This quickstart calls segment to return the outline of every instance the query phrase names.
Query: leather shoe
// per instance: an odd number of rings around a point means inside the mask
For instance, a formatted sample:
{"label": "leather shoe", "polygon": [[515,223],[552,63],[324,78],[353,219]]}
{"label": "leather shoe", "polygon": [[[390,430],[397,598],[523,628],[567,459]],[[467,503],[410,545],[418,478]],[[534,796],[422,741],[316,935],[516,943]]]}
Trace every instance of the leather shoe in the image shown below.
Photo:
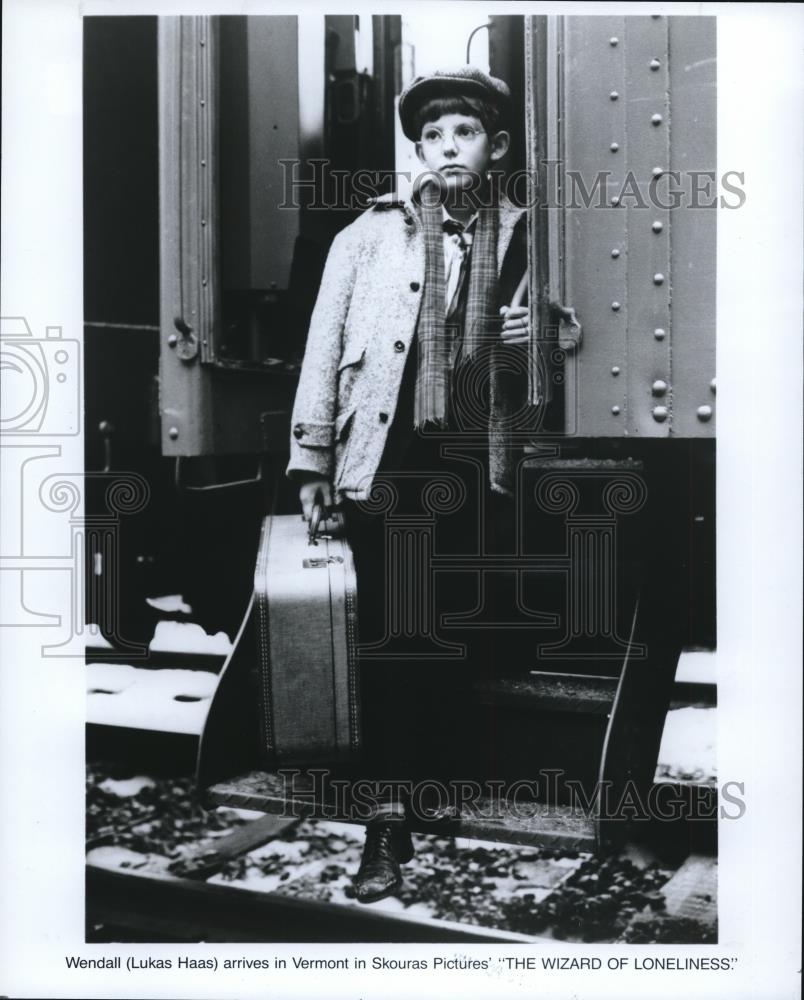
{"label": "leather shoe", "polygon": [[355,896],[359,902],[366,903],[374,902],[394,893],[402,884],[400,865],[411,860],[414,853],[411,836],[406,826],[399,822],[368,824],[365,844],[359,870],[353,881]]}

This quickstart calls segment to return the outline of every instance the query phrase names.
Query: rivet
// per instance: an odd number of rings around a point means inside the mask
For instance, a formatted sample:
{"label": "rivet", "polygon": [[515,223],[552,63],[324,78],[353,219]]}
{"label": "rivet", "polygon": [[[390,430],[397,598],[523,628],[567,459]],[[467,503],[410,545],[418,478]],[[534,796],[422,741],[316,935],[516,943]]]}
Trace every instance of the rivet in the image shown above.
{"label": "rivet", "polygon": [[178,342],[178,338],[175,334],[171,334],[168,338],[167,342],[169,347],[174,348]]}
{"label": "rivet", "polygon": [[661,233],[663,230],[663,223],[657,220],[652,223],[652,231],[655,233]]}
{"label": "rivet", "polygon": [[656,166],[651,171],[653,177],[661,177],[664,172],[663,168]]}
{"label": "rivet", "polygon": [[618,376],[620,373],[620,367],[618,366],[613,366],[611,369],[611,374],[614,376]]}
{"label": "rivet", "polygon": [[202,167],[206,167],[206,160],[204,159],[201,160],[201,165]]}
{"label": "rivet", "polygon": [[653,382],[652,387],[652,391],[653,395],[658,396],[662,396],[666,394],[668,387],[667,383],[663,380],[660,379]]}
{"label": "rivet", "polygon": [[173,426],[169,428],[168,435],[172,440],[176,440],[179,436],[179,431],[177,427]]}
{"label": "rivet", "polygon": [[712,415],[712,410],[711,406],[706,405],[702,405],[697,408],[697,416],[699,420],[703,422],[707,422],[711,419]]}
{"label": "rivet", "polygon": [[619,40],[616,36],[612,36],[609,40],[609,44],[613,47],[617,47]]}
{"label": "rivet", "polygon": [[612,142],[610,145],[610,150],[613,152],[617,152],[619,149],[619,144],[616,142]]}
{"label": "rivet", "polygon": [[653,283],[658,286],[662,285],[665,279],[664,275],[660,273],[656,273],[653,277]]}
{"label": "rivet", "polygon": [[207,279],[208,278],[204,277],[202,279],[202,285],[205,286],[207,285]]}
{"label": "rivet", "polygon": [[616,207],[620,204],[620,200],[619,196],[614,196],[611,201],[611,205],[612,207]]}
{"label": "rivet", "polygon": [[621,306],[620,302],[614,300],[611,304],[611,309],[616,312],[620,310]]}
{"label": "rivet", "polygon": [[611,407],[611,411],[614,416],[619,415],[621,411],[621,409],[619,405],[614,405]]}
{"label": "rivet", "polygon": [[616,259],[620,257],[620,250],[614,247],[611,251],[611,258]]}
{"label": "rivet", "polygon": [[204,227],[207,225],[207,221],[206,219],[202,219],[201,222],[202,227]]}
{"label": "rivet", "polygon": [[710,388],[713,393],[716,393],[716,380],[714,377],[710,382]]}
{"label": "rivet", "polygon": [[201,39],[200,42],[200,44],[202,47],[205,46],[205,39]]}
{"label": "rivet", "polygon": [[651,119],[651,123],[655,126],[661,125],[663,118],[661,114],[655,113],[657,114],[652,115]]}
{"label": "rivet", "polygon": [[204,99],[201,99],[200,102],[201,107],[205,107],[206,102],[205,101]]}
{"label": "rivet", "polygon": [[655,71],[659,69],[661,65],[660,61],[654,58],[650,61],[649,65],[651,70]]}
{"label": "rivet", "polygon": [[668,413],[667,407],[663,406],[655,406],[652,411],[653,418],[658,422],[663,422],[667,419]]}
{"label": "rivet", "polygon": [[615,90],[610,92],[610,100],[615,101],[617,101],[619,97],[619,93]]}
{"label": "rivet", "polygon": [[656,340],[660,341],[664,340],[666,335],[666,331],[662,328],[656,328],[654,331],[654,336]]}

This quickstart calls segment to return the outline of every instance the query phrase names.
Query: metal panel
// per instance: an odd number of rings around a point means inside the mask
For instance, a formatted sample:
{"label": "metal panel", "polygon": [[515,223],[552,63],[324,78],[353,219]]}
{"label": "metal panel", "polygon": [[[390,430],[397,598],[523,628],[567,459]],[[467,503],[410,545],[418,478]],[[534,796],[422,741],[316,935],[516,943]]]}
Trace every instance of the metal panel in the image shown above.
{"label": "metal panel", "polygon": [[356,15],[325,15],[326,33],[326,57],[328,69],[331,73],[352,72],[362,68],[357,65],[357,35],[359,19]]}
{"label": "metal panel", "polygon": [[668,93],[668,43],[666,18],[630,17],[625,20],[625,82],[626,130],[622,142],[629,183],[622,193],[622,204],[627,215],[627,253],[624,264],[628,285],[625,318],[627,326],[628,352],[621,362],[623,369],[619,377],[627,382],[626,434],[662,437],[670,435],[671,343],[669,334],[658,340],[655,330],[670,330],[670,211],[653,208],[650,197],[651,181],[657,189],[661,178],[652,179],[654,169],[667,170],[669,163],[670,100]]}
{"label": "metal panel", "polygon": [[[293,375],[287,371],[220,371],[213,365],[200,363],[216,361],[214,344],[221,331],[218,174],[218,19],[206,17],[159,18],[160,330],[160,407],[162,450],[164,455],[181,456],[263,452],[265,447],[261,417],[268,410],[279,420],[287,420],[293,393]],[[248,222],[260,230],[260,219]]]}
{"label": "metal panel", "polygon": [[220,66],[221,74],[221,216],[223,252],[223,286],[228,290],[266,290],[287,289],[294,245],[299,229],[299,209],[285,205],[285,177],[281,161],[299,160],[299,62],[297,17],[292,16],[222,18]]}
{"label": "metal panel", "polygon": [[218,308],[215,239],[216,230],[214,131],[214,60],[215,38],[210,17],[159,18],[160,273],[160,413],[162,417],[162,445],[164,454],[187,455],[202,453],[212,434],[212,414],[208,384],[201,379],[198,364],[199,342],[207,350]]}
{"label": "metal panel", "polygon": [[530,217],[531,264],[541,299],[574,307],[584,330],[582,347],[565,361],[565,433],[585,437],[704,437],[714,432],[715,212],[689,203],[696,171],[711,171],[713,195],[715,178],[715,40],[713,19],[653,17],[570,17],[528,18],[526,24],[526,97],[529,169],[538,171],[543,206]]}
{"label": "metal panel", "polygon": [[[626,126],[625,105],[625,19],[616,17],[566,18],[563,91],[564,171],[565,252],[564,257],[565,304],[573,306],[585,329],[582,347],[568,365],[567,382],[576,390],[576,433],[584,435],[620,436],[625,432],[628,400],[625,380],[612,372],[625,364],[627,355],[627,212],[613,201],[625,181],[626,160],[622,148]],[[612,153],[611,142],[619,142],[621,149]]]}
{"label": "metal panel", "polygon": [[[282,208],[287,188],[279,159],[297,160],[321,151],[325,92],[323,15],[296,17],[234,18],[187,17],[159,18],[160,254],[160,409],[163,453],[174,457],[286,451],[297,367],[294,363],[295,335],[286,315],[299,316],[314,293],[318,261],[333,223],[343,226],[345,214]],[[354,64],[355,18],[345,18],[340,58]],[[367,101],[360,124],[361,136],[372,133],[372,105]],[[375,23],[393,41],[392,22],[379,17]],[[295,172],[296,185],[309,179],[309,171]],[[295,281],[289,278],[297,247]]]}
{"label": "metal panel", "polygon": [[[540,399],[537,353],[548,348],[543,341],[546,336],[541,317],[546,303],[552,298],[561,302],[560,293],[553,292],[554,272],[550,267],[548,236],[559,231],[558,219],[547,219],[546,199],[548,150],[555,139],[554,117],[548,116],[549,98],[555,91],[555,86],[548,86],[548,76],[552,84],[555,79],[554,68],[548,66],[548,18],[541,16],[530,16],[525,19],[525,86],[526,175],[530,180],[530,190],[515,191],[516,200],[530,204],[534,188],[539,191],[545,208],[528,212],[527,223],[528,264],[529,277],[528,298],[530,305],[532,327],[530,349],[531,366],[529,373],[531,403],[538,403]],[[545,95],[545,100],[536,100],[533,95]]]}
{"label": "metal panel", "polygon": [[715,369],[717,168],[716,135],[716,20],[712,17],[674,17],[668,19],[672,59],[670,63],[670,84],[672,96],[672,121],[671,170],[684,172],[688,181],[684,188],[692,195],[692,172],[708,172],[715,181],[708,192],[704,177],[701,181],[700,208],[692,197],[689,204],[673,210],[671,236],[674,265],[672,289],[673,303],[673,434],[686,437],[712,437],[715,433]]}

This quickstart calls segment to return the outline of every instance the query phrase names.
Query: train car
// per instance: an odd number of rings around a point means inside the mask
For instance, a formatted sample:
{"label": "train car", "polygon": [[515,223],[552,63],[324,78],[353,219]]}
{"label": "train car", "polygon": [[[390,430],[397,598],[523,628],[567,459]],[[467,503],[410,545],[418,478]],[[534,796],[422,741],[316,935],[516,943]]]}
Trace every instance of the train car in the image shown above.
{"label": "train car", "polygon": [[[477,687],[462,736],[466,776],[486,785],[560,773],[527,807],[493,816],[434,814],[427,828],[489,839],[604,851],[634,829],[598,799],[580,815],[573,794],[608,786],[614,804],[652,789],[662,731],[682,651],[715,649],[715,303],[716,207],[735,190],[722,188],[716,172],[716,37],[713,17],[495,16],[456,37],[456,64],[472,57],[511,85],[515,122],[504,182],[511,198],[527,205],[527,249],[535,421],[515,431],[522,451],[512,514],[517,540],[509,551],[481,554],[470,570],[495,609],[487,679]],[[149,483],[149,504],[120,519],[118,546],[107,552],[90,536],[87,615],[102,628],[108,647],[90,656],[148,662],[147,645],[160,613],[153,596],[179,593],[207,634],[223,632],[231,639],[200,742],[197,776],[205,800],[279,813],[295,804],[260,747],[259,638],[251,604],[261,522],[266,516],[298,513],[298,500],[285,477],[292,405],[312,309],[329,245],[367,205],[355,174],[378,195],[404,185],[412,151],[395,123],[399,94],[416,73],[429,70],[426,31],[398,16],[301,15],[85,19],[86,461],[89,517],[104,518],[108,477],[133,471]],[[435,623],[432,638],[444,643],[473,624],[469,606],[460,621]],[[480,726],[494,737],[479,752],[472,736]],[[295,799],[308,806],[317,792],[304,787]]]}

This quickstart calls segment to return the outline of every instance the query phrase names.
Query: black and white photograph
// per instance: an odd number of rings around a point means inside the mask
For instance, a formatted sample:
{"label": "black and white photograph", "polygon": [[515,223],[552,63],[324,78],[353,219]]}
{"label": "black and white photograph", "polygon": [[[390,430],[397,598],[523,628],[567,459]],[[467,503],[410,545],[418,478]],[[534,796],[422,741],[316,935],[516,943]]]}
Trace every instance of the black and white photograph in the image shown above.
{"label": "black and white photograph", "polygon": [[[2,506],[3,784],[10,900],[2,910],[9,996],[408,996],[415,991],[464,996],[796,996],[800,985],[800,820],[802,13],[796,5],[562,4],[419,2],[400,7],[86,3],[46,0],[8,5],[3,84]],[[19,55],[34,38],[43,45],[30,66]]]}

